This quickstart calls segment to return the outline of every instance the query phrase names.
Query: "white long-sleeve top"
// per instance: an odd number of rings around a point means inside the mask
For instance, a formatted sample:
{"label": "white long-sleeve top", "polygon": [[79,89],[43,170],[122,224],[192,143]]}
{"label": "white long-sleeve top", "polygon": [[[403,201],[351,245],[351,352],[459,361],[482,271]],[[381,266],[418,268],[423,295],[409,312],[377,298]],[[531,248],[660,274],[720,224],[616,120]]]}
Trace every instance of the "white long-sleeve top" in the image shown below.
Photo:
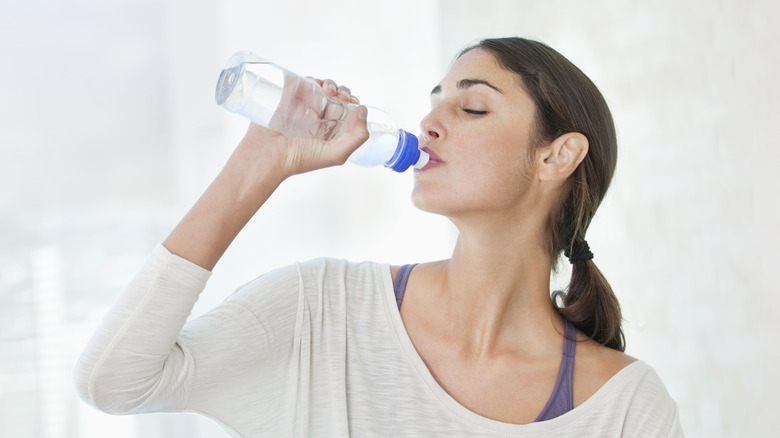
{"label": "white long-sleeve top", "polygon": [[232,437],[564,437],[682,437],[676,405],[655,372],[641,360],[626,366],[585,402],[564,415],[550,420],[521,426],[490,420],[463,407],[439,386],[415,350],[405,330],[396,303],[389,266],[369,262],[357,263],[331,259],[318,259],[273,271],[242,287],[213,310],[187,323],[187,318],[211,273],[157,246],[140,272],[117,300],[81,356],[74,375],[77,391],[82,398],[105,412],[120,414],[191,411],[207,415],[222,425]]}

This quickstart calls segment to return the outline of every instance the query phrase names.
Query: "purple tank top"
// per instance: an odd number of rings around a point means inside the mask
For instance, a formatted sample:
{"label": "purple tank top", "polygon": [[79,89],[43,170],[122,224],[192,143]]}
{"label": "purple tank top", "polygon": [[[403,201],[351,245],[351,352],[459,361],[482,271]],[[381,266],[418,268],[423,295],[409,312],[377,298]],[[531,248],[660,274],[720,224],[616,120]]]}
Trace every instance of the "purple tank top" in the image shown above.
{"label": "purple tank top", "polygon": [[[557,380],[551,395],[535,422],[549,420],[564,414],[573,409],[573,375],[576,346],[576,331],[574,327],[569,321],[565,321],[564,345],[561,363]],[[415,264],[400,266],[394,280],[394,289],[397,303],[400,310],[409,275]]]}

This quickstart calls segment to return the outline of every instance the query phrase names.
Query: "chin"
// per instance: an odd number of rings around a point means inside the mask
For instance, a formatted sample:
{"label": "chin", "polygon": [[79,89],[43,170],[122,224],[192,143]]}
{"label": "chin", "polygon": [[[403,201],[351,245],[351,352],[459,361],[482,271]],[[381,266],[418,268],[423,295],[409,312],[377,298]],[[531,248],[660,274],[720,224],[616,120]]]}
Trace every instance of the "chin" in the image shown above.
{"label": "chin", "polygon": [[433,193],[433,191],[424,189],[416,186],[412,191],[411,198],[412,204],[418,209],[425,212],[447,216],[453,211],[453,203],[451,199],[446,199],[439,194]]}
{"label": "chin", "polygon": [[411,194],[411,200],[413,205],[418,209],[422,211],[433,213],[437,213],[435,207],[435,203],[431,202],[431,196],[427,196],[426,191],[422,189],[417,186],[415,186]]}

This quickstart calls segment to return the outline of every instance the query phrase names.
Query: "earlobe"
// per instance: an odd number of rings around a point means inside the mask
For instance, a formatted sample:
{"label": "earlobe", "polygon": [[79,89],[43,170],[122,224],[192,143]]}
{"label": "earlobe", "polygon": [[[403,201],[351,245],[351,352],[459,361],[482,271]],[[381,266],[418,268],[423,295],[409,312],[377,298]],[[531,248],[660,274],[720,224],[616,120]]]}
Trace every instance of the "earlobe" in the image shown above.
{"label": "earlobe", "polygon": [[588,140],[582,133],[572,132],[560,136],[551,142],[544,150],[539,175],[540,179],[552,181],[559,180],[564,180],[570,176],[587,154],[588,150]]}

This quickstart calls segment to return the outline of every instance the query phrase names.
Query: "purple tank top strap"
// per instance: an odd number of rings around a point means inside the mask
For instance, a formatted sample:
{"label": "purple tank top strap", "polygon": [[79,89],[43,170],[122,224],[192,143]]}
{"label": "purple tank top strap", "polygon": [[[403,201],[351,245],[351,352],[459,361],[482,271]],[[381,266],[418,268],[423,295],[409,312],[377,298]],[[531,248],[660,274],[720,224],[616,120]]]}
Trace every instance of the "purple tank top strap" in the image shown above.
{"label": "purple tank top strap", "polygon": [[573,376],[576,347],[576,329],[569,321],[565,321],[564,341],[564,345],[561,363],[555,386],[551,395],[542,411],[537,418],[536,422],[548,420],[564,414],[573,409]]}
{"label": "purple tank top strap", "polygon": [[400,309],[405,291],[408,280],[409,275],[411,271],[417,264],[408,264],[400,267],[393,281],[394,290],[397,304],[399,309]]}

